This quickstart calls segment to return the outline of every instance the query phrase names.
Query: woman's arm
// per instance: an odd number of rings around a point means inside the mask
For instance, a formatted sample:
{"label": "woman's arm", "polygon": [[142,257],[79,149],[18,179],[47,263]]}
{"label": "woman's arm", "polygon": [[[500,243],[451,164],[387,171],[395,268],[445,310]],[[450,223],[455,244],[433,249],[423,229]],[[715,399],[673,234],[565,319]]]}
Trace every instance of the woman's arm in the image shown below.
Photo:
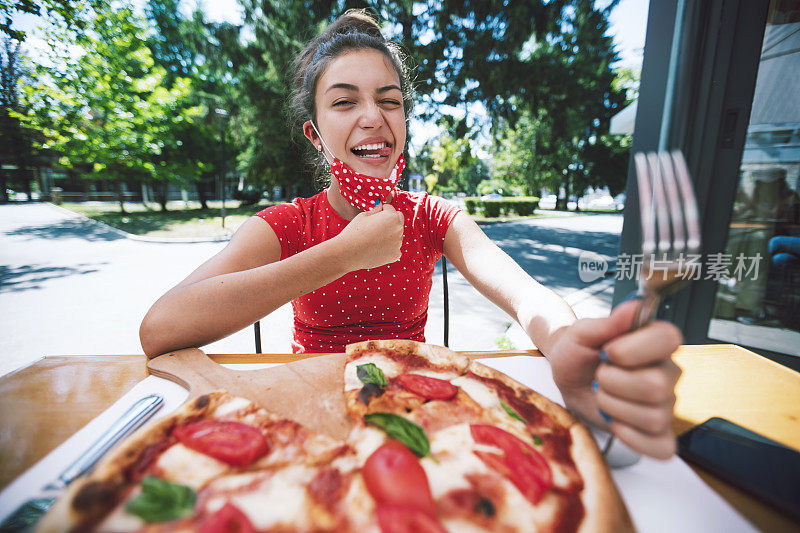
{"label": "woman's arm", "polygon": [[457,215],[446,232],[444,243],[444,254],[475,288],[518,322],[541,352],[547,356],[558,338],[576,319],[569,305],[559,296],[533,279],[510,257],[488,238],[472,219],[463,212]]}
{"label": "woman's arm", "polygon": [[387,204],[367,213],[361,213],[337,236],[279,262],[281,249],[277,236],[266,221],[254,217],[245,222],[222,251],[202,265],[184,280],[161,297],[149,310],[140,326],[140,339],[144,351],[149,356],[187,347],[202,346],[231,334],[253,323],[290,301],[325,285],[353,270],[376,267],[399,259],[403,230],[403,215]]}
{"label": "woman's arm", "polygon": [[681,371],[671,359],[671,355],[683,341],[680,332],[674,325],[657,320],[632,331],[633,320],[641,305],[641,301],[631,301],[617,306],[607,318],[577,320],[568,305],[556,295],[533,280],[509,257],[493,244],[468,216],[461,212],[454,220],[445,237],[445,254],[477,289],[518,321],[551,364],[554,380],[562,394],[566,406],[588,423],[610,431],[636,451],[664,460],[675,453],[675,441],[671,428],[675,399],[674,388]]}

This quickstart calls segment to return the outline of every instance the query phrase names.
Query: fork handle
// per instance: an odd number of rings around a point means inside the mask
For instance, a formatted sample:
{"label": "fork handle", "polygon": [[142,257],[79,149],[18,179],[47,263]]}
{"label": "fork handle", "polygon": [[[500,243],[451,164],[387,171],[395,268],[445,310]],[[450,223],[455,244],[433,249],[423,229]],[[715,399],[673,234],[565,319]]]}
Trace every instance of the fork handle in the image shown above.
{"label": "fork handle", "polygon": [[638,329],[645,325],[653,319],[661,302],[661,297],[656,291],[640,291],[635,294],[641,298],[643,302],[635,318],[631,331]]}

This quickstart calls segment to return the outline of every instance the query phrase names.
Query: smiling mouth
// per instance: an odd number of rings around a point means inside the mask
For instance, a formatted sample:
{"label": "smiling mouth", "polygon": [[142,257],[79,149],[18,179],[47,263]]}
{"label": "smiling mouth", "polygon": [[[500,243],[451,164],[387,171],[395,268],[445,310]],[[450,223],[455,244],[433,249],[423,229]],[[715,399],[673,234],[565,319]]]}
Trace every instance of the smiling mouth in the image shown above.
{"label": "smiling mouth", "polygon": [[375,159],[389,156],[391,152],[391,145],[385,142],[380,143],[364,144],[355,147],[351,149],[351,152],[358,157]]}

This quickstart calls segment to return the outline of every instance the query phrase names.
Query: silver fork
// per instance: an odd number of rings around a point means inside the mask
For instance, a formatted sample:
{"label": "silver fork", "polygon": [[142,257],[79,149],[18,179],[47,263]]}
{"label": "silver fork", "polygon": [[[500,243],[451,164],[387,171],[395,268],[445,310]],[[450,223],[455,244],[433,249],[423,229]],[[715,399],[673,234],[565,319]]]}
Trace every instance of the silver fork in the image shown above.
{"label": "silver fork", "polygon": [[[634,157],[639,193],[642,235],[642,266],[639,274],[637,295],[642,298],[643,304],[634,322],[633,329],[638,329],[652,320],[663,298],[681,288],[692,279],[700,278],[700,264],[693,262],[699,258],[701,235],[698,209],[686,162],[681,151],[636,153]],[[618,468],[632,465],[639,460],[639,455],[624,447],[614,446],[615,438],[611,435],[602,452],[611,467]]]}

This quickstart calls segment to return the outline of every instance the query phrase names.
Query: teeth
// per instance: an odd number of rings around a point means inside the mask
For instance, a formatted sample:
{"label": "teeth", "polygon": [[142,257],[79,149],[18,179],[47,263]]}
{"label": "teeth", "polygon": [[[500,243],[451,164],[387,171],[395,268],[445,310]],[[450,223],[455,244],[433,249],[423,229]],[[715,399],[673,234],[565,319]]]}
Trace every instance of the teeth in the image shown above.
{"label": "teeth", "polygon": [[388,144],[384,142],[380,143],[372,144],[366,144],[355,147],[352,149],[353,151],[360,150],[374,150],[381,149],[387,146],[388,146]]}

